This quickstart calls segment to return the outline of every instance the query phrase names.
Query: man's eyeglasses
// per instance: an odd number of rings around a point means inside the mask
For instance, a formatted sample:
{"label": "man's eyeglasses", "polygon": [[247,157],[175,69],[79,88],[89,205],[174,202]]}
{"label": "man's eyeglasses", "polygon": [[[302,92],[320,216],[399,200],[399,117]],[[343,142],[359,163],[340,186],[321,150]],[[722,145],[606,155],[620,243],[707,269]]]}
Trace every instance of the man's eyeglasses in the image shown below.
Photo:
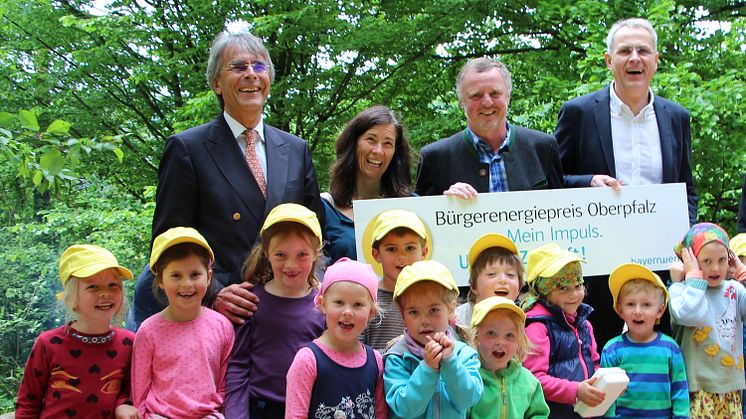
{"label": "man's eyeglasses", "polygon": [[254,73],[262,73],[268,70],[268,66],[266,63],[259,61],[254,61],[256,62],[248,63],[246,62],[232,63],[228,66],[228,70],[236,74],[243,74],[247,72],[250,67]]}

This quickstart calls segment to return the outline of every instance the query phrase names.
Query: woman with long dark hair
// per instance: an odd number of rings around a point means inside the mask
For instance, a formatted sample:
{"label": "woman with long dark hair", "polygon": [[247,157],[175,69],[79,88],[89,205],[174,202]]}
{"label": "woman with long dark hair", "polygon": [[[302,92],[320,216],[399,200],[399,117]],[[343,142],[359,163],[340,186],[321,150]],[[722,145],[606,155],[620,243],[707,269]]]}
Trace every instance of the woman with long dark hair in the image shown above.
{"label": "woman with long dark hair", "polygon": [[322,193],[325,215],[325,251],[330,259],[330,264],[342,257],[356,258],[354,227],[353,200],[412,196],[411,171],[411,151],[400,120],[391,109],[381,105],[375,105],[361,112],[349,122],[335,143],[336,160],[330,170],[329,193]]}

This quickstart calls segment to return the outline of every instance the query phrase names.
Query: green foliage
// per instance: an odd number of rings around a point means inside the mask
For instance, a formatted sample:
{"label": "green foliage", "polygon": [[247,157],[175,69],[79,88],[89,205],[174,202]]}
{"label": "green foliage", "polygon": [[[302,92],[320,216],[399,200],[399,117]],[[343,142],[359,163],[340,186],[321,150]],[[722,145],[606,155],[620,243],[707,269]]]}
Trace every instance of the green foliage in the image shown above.
{"label": "green foliage", "polygon": [[42,193],[51,188],[58,188],[60,181],[76,180],[77,176],[73,169],[80,163],[82,153],[88,154],[95,150],[112,150],[121,163],[124,154],[114,143],[117,139],[113,137],[104,137],[104,142],[85,138],[74,138],[69,135],[71,123],[58,119],[50,123],[44,131],[40,128],[35,112],[21,109],[16,116],[21,128],[14,132],[13,114],[4,113],[0,118],[4,121],[3,128],[3,144],[8,148],[4,150],[10,163],[25,163],[18,167],[19,174],[25,179],[32,178],[34,186]]}
{"label": "green foliage", "polygon": [[[111,151],[121,164],[123,153],[117,144],[121,138],[104,135],[101,139],[77,138],[70,134],[71,123],[57,118],[49,123],[45,129],[41,127],[35,111],[21,110],[14,114],[4,112],[0,113],[0,145],[2,149],[0,156],[0,164],[6,169],[0,179],[3,191],[6,196],[20,197],[26,194],[44,195],[48,192],[59,194],[61,189],[81,179],[78,169],[89,155],[98,151]],[[12,223],[22,201],[17,199],[4,199],[3,203],[7,212],[7,222]]]}
{"label": "green foliage", "polygon": [[717,222],[732,230],[746,165],[743,68],[746,39],[746,4],[717,0],[556,1],[398,0],[380,1],[293,0],[140,2],[133,0],[96,1],[0,0],[0,102],[5,112],[0,113],[0,222],[0,275],[8,279],[0,289],[0,371],[12,384],[0,384],[0,411],[9,406],[18,372],[34,336],[58,321],[52,296],[57,284],[54,271],[58,254],[69,244],[86,240],[104,245],[137,271],[147,252],[157,166],[165,139],[171,134],[214,118],[220,111],[204,76],[209,45],[226,20],[245,19],[266,43],[278,73],[266,111],[266,122],[308,139],[322,188],[326,187],[328,168],[334,160],[333,142],[346,122],[359,111],[378,102],[389,106],[401,114],[414,149],[464,128],[466,121],[457,102],[454,85],[458,70],[469,57],[498,56],[511,68],[514,83],[508,119],[525,126],[552,133],[559,108],[564,101],[607,85],[612,80],[603,60],[606,32],[620,18],[647,16],[658,30],[661,59],[652,90],[691,111],[695,181],[700,195],[699,219]]}

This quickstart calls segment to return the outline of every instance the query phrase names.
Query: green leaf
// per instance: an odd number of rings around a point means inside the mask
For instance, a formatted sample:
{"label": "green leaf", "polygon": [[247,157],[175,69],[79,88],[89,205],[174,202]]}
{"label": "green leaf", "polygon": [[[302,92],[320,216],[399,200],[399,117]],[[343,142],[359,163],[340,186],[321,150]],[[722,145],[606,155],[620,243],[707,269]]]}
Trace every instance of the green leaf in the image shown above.
{"label": "green leaf", "polygon": [[8,112],[0,112],[0,126],[6,127],[10,127],[12,123],[16,120],[16,115]]}
{"label": "green leaf", "polygon": [[115,147],[113,150],[114,153],[117,157],[120,163],[122,163],[124,154],[120,148],[119,147]]}
{"label": "green leaf", "polygon": [[66,180],[74,180],[78,179],[79,175],[75,172],[69,169],[66,168],[62,170],[58,176],[60,178]]}
{"label": "green leaf", "polygon": [[70,123],[60,119],[57,119],[50,124],[47,128],[46,132],[50,134],[68,134],[70,129],[71,125]]}
{"label": "green leaf", "polygon": [[13,138],[12,132],[9,130],[4,128],[0,128],[0,141],[3,145],[7,145]]}
{"label": "green leaf", "polygon": [[32,181],[34,185],[38,187],[41,183],[43,178],[41,171],[37,170],[36,170],[33,175]]}
{"label": "green leaf", "polygon": [[23,127],[31,130],[35,132],[39,131],[40,129],[35,113],[32,111],[24,110],[18,111],[18,117]]}
{"label": "green leaf", "polygon": [[65,160],[62,155],[60,151],[56,149],[50,149],[41,156],[40,162],[40,166],[43,170],[47,171],[50,175],[55,176],[63,169],[65,164]]}

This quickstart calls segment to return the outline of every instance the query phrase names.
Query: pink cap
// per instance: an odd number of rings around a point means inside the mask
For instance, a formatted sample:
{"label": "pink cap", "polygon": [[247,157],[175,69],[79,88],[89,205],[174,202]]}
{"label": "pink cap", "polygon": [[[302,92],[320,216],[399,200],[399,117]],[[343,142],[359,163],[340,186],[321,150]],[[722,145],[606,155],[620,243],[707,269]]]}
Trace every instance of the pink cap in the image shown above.
{"label": "pink cap", "polygon": [[322,296],[331,285],[337,282],[345,281],[357,283],[365,287],[368,291],[374,303],[378,302],[377,301],[378,278],[374,272],[371,265],[363,263],[343,257],[327,268],[321,286],[321,288],[315,299],[317,304],[319,303],[319,296]]}

